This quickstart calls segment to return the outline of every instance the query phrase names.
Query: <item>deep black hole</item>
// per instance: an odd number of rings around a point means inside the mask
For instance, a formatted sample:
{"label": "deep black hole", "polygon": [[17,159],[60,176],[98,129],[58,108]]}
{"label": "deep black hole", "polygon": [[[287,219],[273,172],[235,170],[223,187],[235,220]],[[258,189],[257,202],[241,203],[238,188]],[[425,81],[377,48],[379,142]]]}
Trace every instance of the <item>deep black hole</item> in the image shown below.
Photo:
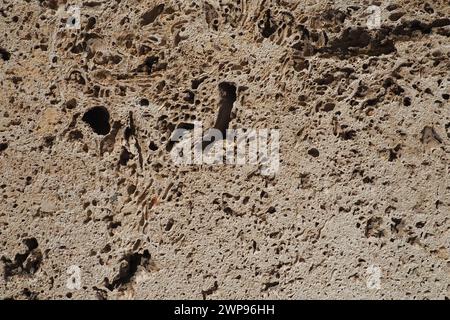
{"label": "deep black hole", "polygon": [[308,154],[314,157],[318,157],[320,155],[319,151],[315,148],[310,148],[312,149],[308,150]]}
{"label": "deep black hole", "polygon": [[0,48],[0,52],[1,58],[5,61],[11,60],[10,59],[11,54],[5,49],[4,48]]}
{"label": "deep black hole", "polygon": [[86,31],[87,30],[93,29],[96,23],[96,18],[94,17],[90,17],[88,20],[86,27]]}
{"label": "deep black hole", "polygon": [[140,105],[143,106],[149,106],[149,100],[145,98],[144,98],[140,100]]}
{"label": "deep black hole", "polygon": [[149,147],[150,150],[153,151],[154,151],[158,150],[158,146],[153,142],[150,142]]}
{"label": "deep black hole", "polygon": [[153,23],[156,19],[164,10],[165,5],[163,4],[159,4],[143,14],[141,17],[141,23],[140,21],[141,26],[144,26]]}
{"label": "deep black hole", "polygon": [[126,166],[129,160],[133,158],[133,156],[126,148],[122,147],[122,151],[120,155],[119,164],[123,166]]}
{"label": "deep black hole", "polygon": [[92,129],[96,133],[100,135],[105,135],[109,133],[111,128],[109,122],[110,116],[108,111],[105,107],[99,106],[90,109],[84,114],[82,120],[88,124]]}
{"label": "deep black hole", "polygon": [[38,246],[38,242],[36,238],[27,238],[29,239],[24,239],[24,243],[28,248],[30,251],[36,249]]}
{"label": "deep black hole", "polygon": [[171,218],[170,218],[167,223],[165,229],[165,231],[170,231],[173,226],[174,222],[175,221]]}
{"label": "deep black hole", "polygon": [[411,106],[411,99],[409,97],[405,97],[403,101],[404,106]]}
{"label": "deep black hole", "polygon": [[143,64],[137,68],[141,72],[145,72],[150,75],[152,72],[153,67],[159,60],[159,58],[155,56],[150,56],[152,57],[147,57]]}
{"label": "deep black hole", "polygon": [[271,17],[271,13],[270,10],[267,10],[264,17],[263,24],[261,32],[263,36],[263,37],[268,38],[276,31],[278,27],[274,22]]}

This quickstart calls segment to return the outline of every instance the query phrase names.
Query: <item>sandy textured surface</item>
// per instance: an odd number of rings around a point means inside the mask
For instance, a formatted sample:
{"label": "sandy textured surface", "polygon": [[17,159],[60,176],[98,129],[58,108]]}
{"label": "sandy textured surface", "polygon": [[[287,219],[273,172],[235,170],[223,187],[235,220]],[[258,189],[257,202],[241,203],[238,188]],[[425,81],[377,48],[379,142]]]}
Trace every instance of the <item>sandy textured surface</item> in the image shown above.
{"label": "sandy textured surface", "polygon": [[[29,299],[162,299],[167,298],[210,299],[301,299],[324,298],[445,299],[450,297],[450,101],[450,2],[446,0],[350,1],[300,0],[194,0],[178,1],[146,0],[76,1],[40,0],[0,0],[0,298]],[[191,128],[193,121],[201,121],[204,127],[223,125],[229,128],[272,129],[280,133],[280,168],[275,174],[265,175],[255,165],[176,165],[170,155],[172,134],[175,128]],[[80,28],[66,24],[68,4],[80,7]],[[370,5],[379,7],[381,26],[370,25]],[[220,120],[221,110],[228,102],[229,118]]]}

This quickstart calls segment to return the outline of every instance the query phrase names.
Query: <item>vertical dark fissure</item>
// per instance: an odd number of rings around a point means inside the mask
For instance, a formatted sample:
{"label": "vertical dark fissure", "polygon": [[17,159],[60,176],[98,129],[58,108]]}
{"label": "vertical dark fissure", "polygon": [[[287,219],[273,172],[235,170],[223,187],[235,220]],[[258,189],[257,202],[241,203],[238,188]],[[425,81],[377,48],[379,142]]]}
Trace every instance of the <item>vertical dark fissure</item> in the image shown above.
{"label": "vertical dark fissure", "polygon": [[[236,86],[234,84],[227,82],[223,82],[219,84],[219,92],[220,96],[219,105],[219,109],[217,117],[214,128],[218,130],[222,133],[222,137],[225,138],[226,136],[226,131],[229,127],[229,124],[231,120],[233,106],[237,98]],[[202,144],[202,149],[204,150],[215,142],[212,138],[206,135]]]}
{"label": "vertical dark fissure", "polygon": [[220,130],[224,136],[228,128],[231,117],[232,109],[235,102],[237,98],[236,90],[236,86],[234,84],[223,82],[219,84],[220,99],[219,106],[219,111],[216,122],[214,128]]}

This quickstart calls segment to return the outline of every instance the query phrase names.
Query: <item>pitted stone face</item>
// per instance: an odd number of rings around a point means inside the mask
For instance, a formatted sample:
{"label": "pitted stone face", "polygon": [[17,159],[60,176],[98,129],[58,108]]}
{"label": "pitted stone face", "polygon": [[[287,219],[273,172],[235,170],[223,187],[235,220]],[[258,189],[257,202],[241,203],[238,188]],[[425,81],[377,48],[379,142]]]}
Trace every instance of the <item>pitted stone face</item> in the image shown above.
{"label": "pitted stone face", "polygon": [[[2,0],[0,19],[0,298],[29,299],[186,299],[278,299],[283,298],[450,299],[449,237],[450,89],[450,8],[444,1],[244,0],[213,0],[77,1],[45,0],[41,1]],[[227,132],[241,132],[240,139],[228,141]],[[240,146],[254,156],[238,158]],[[179,157],[193,156],[189,162],[173,160]]]}

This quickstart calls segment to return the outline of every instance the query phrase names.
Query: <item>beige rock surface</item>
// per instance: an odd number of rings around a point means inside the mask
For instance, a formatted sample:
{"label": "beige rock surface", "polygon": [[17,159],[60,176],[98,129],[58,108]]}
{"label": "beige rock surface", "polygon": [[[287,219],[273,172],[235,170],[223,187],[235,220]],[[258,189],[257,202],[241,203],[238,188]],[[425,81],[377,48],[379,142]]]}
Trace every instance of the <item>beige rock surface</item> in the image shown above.
{"label": "beige rock surface", "polygon": [[[171,299],[248,299],[368,299],[450,299],[450,84],[450,4],[448,0],[349,1],[301,0],[115,0],[108,1],[0,0],[0,298],[29,299]],[[176,165],[170,155],[172,132],[200,120],[206,128],[217,126],[222,100],[233,98],[228,128],[273,129],[280,132],[280,169],[275,175],[262,175],[259,167],[250,165]],[[70,4],[80,8],[80,24],[66,25]],[[373,18],[379,8],[381,25],[373,27],[368,21]]]}

